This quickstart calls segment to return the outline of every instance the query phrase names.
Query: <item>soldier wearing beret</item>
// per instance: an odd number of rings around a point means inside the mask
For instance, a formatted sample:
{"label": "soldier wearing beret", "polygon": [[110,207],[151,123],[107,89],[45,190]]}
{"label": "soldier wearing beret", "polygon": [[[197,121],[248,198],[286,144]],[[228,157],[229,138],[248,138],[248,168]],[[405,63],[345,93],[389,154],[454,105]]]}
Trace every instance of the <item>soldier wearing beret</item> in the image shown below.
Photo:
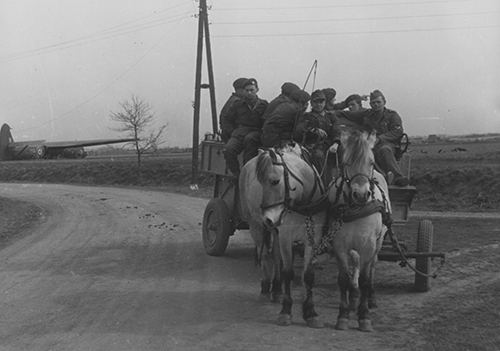
{"label": "soldier wearing beret", "polygon": [[232,94],[226,102],[221,110],[219,120],[221,131],[221,135],[222,141],[226,142],[228,141],[235,126],[234,125],[233,117],[229,115],[233,112],[231,109],[236,100],[237,101],[245,98],[246,94],[245,88],[245,84],[248,82],[248,78],[237,78],[233,83],[234,92]]}
{"label": "soldier wearing beret", "polygon": [[275,106],[273,110],[268,114],[264,122],[263,128],[262,141],[263,146],[268,147],[281,147],[292,141],[296,122],[297,119],[307,108],[310,95],[303,90],[299,89],[291,91],[289,98],[283,100]]}
{"label": "soldier wearing beret", "polygon": [[281,87],[281,94],[270,102],[263,116],[264,121],[271,114],[277,106],[284,102],[291,102],[293,101],[291,97],[292,93],[295,91],[297,91],[301,89],[295,84],[291,82],[285,82]]}
{"label": "soldier wearing beret", "polygon": [[230,135],[223,150],[227,167],[233,175],[239,175],[240,165],[238,159],[238,155],[243,151],[243,162],[245,163],[252,158],[256,156],[261,142],[262,116],[268,104],[266,100],[260,99],[257,94],[258,88],[256,79],[245,79],[236,83],[237,89],[243,88],[243,92],[240,92],[225,112],[224,117],[224,128],[222,129],[223,135]]}

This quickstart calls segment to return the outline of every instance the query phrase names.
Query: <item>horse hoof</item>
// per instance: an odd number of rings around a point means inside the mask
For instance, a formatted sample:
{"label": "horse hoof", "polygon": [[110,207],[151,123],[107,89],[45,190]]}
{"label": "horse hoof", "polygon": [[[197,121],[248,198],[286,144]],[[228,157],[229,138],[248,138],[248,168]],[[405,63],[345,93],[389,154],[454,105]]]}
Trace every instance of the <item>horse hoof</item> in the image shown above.
{"label": "horse hoof", "polygon": [[278,318],[277,323],[280,326],[288,326],[292,324],[291,315],[289,314],[280,314]]}
{"label": "horse hoof", "polygon": [[316,317],[312,317],[308,319],[307,318],[306,323],[309,328],[313,328],[317,329],[324,328],[324,323],[321,321]]}
{"label": "horse hoof", "polygon": [[359,320],[359,330],[366,332],[373,332],[374,330],[372,326],[371,320],[365,319],[363,320]]}
{"label": "horse hoof", "polygon": [[335,329],[340,330],[348,330],[349,326],[349,320],[345,318],[339,318],[337,321],[336,326],[335,324]]}

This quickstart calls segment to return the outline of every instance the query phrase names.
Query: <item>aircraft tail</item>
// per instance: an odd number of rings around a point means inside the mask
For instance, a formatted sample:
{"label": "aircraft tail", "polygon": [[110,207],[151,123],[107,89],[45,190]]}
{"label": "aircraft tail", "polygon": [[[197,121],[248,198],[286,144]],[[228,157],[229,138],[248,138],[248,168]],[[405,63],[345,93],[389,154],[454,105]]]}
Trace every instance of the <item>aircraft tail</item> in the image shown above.
{"label": "aircraft tail", "polygon": [[6,160],[10,159],[8,149],[9,144],[13,142],[13,139],[10,130],[11,129],[9,125],[5,123],[1,126],[0,133],[0,161]]}

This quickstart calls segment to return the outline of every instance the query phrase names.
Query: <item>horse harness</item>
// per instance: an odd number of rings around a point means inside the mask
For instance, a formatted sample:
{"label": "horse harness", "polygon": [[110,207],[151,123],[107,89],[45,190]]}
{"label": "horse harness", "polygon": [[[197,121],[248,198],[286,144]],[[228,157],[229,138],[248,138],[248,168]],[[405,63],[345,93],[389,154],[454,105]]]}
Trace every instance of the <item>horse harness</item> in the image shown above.
{"label": "horse harness", "polygon": [[[310,216],[325,208],[325,200],[327,200],[326,193],[318,175],[313,169],[315,175],[313,189],[304,201],[299,204],[294,204],[290,195],[290,192],[295,191],[295,187],[292,188],[290,184],[290,177],[294,178],[297,181],[304,187],[304,182],[291,170],[284,160],[283,153],[278,150],[276,151],[271,148],[266,149],[270,156],[274,165],[283,167],[284,189],[284,196],[283,200],[274,203],[261,205],[261,209],[264,210],[283,205],[284,208],[280,216],[280,219],[285,211],[298,213],[305,216]],[[311,202],[318,189],[322,195],[319,201]]]}
{"label": "horse harness", "polygon": [[[381,212],[383,216],[383,221],[385,225],[390,221],[388,207],[389,209],[388,200],[384,191],[374,176],[374,166],[372,166],[371,174],[358,173],[349,178],[347,170],[343,168],[341,177],[336,180],[333,184],[336,189],[336,194],[334,202],[332,203],[331,212],[335,218],[337,218],[343,222],[350,222],[370,215],[377,212]],[[352,183],[355,178],[366,178],[369,182],[371,197],[367,202],[361,205],[355,202],[352,195]],[[379,190],[382,196],[382,200],[375,199],[375,187]]]}
{"label": "horse harness", "polygon": [[[384,191],[374,177],[374,171],[373,167],[370,175],[358,173],[350,177],[344,167],[342,172],[342,176],[328,186],[335,186],[337,190],[335,200],[330,206],[329,214],[334,218],[333,225],[327,233],[322,236],[320,243],[314,246],[314,227],[312,217],[306,217],[306,231],[308,242],[313,248],[313,258],[327,251],[332,244],[333,239],[344,223],[350,222],[370,215],[381,211],[384,225],[389,225],[392,221],[390,217],[388,201]],[[371,201],[367,201],[364,205],[360,206],[355,204],[352,197],[352,191],[346,192],[345,187],[351,190],[351,184],[354,179],[359,177],[366,178],[370,185],[371,197]],[[382,196],[382,200],[375,199],[375,187],[378,188]]]}

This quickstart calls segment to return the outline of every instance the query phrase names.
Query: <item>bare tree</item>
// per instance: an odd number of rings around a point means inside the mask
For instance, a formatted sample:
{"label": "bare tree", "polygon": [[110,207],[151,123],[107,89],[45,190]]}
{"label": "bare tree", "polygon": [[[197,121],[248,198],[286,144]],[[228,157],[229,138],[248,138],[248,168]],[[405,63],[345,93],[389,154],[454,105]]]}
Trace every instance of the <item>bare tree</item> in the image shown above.
{"label": "bare tree", "polygon": [[122,111],[118,112],[111,112],[110,116],[112,120],[121,123],[121,127],[113,129],[120,132],[126,132],[129,137],[136,138],[133,143],[137,156],[138,167],[140,168],[141,164],[141,155],[149,151],[155,152],[162,143],[161,137],[167,126],[165,123],[156,130],[150,130],[151,126],[154,121],[154,115],[151,106],[146,102],[133,94],[130,99],[120,103]]}

